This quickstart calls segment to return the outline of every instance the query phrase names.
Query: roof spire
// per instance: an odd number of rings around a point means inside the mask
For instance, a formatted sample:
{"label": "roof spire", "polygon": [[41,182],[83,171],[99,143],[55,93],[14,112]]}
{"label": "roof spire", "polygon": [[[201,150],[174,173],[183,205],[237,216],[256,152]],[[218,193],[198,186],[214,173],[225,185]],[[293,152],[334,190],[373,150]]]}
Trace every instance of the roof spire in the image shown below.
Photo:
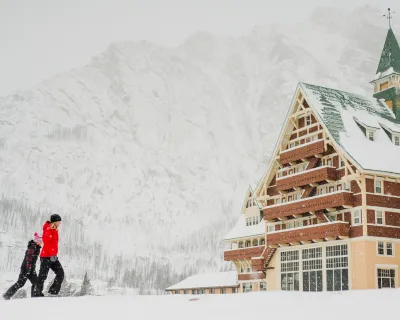
{"label": "roof spire", "polygon": [[388,8],[388,14],[382,15],[387,18],[389,22],[389,27],[391,30],[391,19],[393,18],[392,15],[396,12],[391,12],[391,10],[392,9]]}

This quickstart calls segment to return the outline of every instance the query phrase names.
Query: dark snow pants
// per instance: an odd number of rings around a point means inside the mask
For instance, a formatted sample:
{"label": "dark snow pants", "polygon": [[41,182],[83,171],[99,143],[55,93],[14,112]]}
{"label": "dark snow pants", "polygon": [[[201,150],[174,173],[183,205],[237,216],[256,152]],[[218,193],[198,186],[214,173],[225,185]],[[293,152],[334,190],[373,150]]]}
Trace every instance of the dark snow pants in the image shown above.
{"label": "dark snow pants", "polygon": [[40,258],[40,269],[39,273],[36,287],[35,292],[35,296],[39,297],[43,296],[43,291],[44,283],[47,278],[50,268],[56,275],[53,283],[49,289],[48,293],[53,294],[58,294],[60,290],[62,283],[64,279],[64,271],[62,266],[57,257],[52,262],[51,258]]}
{"label": "dark snow pants", "polygon": [[27,274],[25,271],[21,270],[21,272],[17,281],[14,285],[10,287],[4,295],[5,297],[10,298],[21,288],[24,286],[28,279],[30,281],[32,285],[31,290],[31,295],[33,298],[34,294],[34,291],[37,279],[37,277],[36,272],[32,272]]}

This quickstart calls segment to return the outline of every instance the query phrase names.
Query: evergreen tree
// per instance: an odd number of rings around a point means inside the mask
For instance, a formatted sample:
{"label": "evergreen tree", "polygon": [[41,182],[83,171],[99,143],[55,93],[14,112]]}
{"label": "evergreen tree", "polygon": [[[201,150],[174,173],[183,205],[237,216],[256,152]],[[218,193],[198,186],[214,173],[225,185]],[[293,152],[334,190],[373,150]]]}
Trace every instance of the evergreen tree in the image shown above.
{"label": "evergreen tree", "polygon": [[88,272],[86,272],[82,283],[80,291],[78,295],[80,296],[91,295],[93,294],[93,287],[92,287],[90,279],[87,273]]}
{"label": "evergreen tree", "polygon": [[62,297],[69,297],[74,295],[76,290],[72,289],[72,286],[65,278],[62,284],[61,287],[59,294]]}

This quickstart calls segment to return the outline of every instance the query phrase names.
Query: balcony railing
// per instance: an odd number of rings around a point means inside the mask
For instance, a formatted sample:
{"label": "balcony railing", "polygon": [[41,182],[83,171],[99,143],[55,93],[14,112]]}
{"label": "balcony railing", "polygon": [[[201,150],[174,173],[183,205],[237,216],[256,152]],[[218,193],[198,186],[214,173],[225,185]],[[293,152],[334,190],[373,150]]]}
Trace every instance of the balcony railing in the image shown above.
{"label": "balcony railing", "polygon": [[293,175],[277,178],[276,185],[278,191],[287,190],[297,187],[301,187],[307,185],[324,181],[329,180],[337,180],[337,170],[333,167],[323,166],[325,167],[320,167],[297,173]]}
{"label": "balcony railing", "polygon": [[322,239],[333,240],[337,238],[344,238],[349,237],[350,231],[350,227],[348,223],[340,221],[335,221],[337,222],[332,222],[297,228],[273,232],[267,234],[267,241],[268,245],[291,244],[295,244],[304,241],[320,240]]}
{"label": "balcony railing", "polygon": [[315,196],[284,203],[268,206],[263,209],[264,215],[264,220],[272,220],[278,218],[283,218],[289,216],[296,215],[300,215],[304,213],[317,211],[329,208],[346,207],[352,207],[354,200],[352,192],[348,191],[338,191],[332,193]]}
{"label": "balcony railing", "polygon": [[319,154],[323,153],[325,151],[324,142],[323,140],[317,140],[317,141],[298,146],[291,149],[285,150],[280,153],[280,160],[279,160],[281,164],[285,164],[290,162],[299,160],[305,158],[306,158]]}
{"label": "balcony railing", "polygon": [[249,259],[253,257],[259,257],[263,253],[265,246],[257,246],[259,247],[244,248],[242,249],[228,250],[224,252],[224,260],[227,261],[238,260]]}

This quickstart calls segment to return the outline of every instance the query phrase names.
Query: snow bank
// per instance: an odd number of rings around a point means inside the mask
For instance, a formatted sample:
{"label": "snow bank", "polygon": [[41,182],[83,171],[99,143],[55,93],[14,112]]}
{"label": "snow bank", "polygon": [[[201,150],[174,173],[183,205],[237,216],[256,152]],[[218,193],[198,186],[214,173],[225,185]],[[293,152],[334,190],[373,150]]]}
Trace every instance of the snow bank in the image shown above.
{"label": "snow bank", "polygon": [[[365,320],[385,319],[395,317],[398,312],[398,302],[400,298],[400,290],[393,289],[379,290],[326,293],[265,292],[227,295],[183,296],[140,296],[106,297],[57,298],[28,299],[22,300],[0,301],[0,320],[13,320],[54,318],[58,320],[67,320],[94,319],[98,320],[121,319],[144,319],[148,320],[171,319],[220,319],[254,319],[267,317],[271,319],[290,320],[298,319],[317,320],[331,320],[357,318]],[[189,301],[195,297],[200,299],[197,301]]]}

